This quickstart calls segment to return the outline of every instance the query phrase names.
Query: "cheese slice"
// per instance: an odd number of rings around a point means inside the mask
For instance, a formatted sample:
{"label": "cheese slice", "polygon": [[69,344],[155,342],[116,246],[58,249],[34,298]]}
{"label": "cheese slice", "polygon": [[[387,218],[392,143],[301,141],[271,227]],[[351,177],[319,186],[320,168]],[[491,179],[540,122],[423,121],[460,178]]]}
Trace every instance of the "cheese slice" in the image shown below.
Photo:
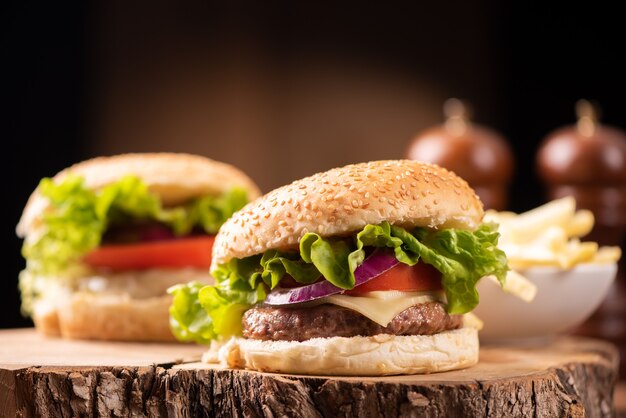
{"label": "cheese slice", "polygon": [[476,315],[471,312],[470,312],[463,315],[463,321],[464,327],[474,328],[478,330],[482,330],[484,325],[483,321],[479,319]]}
{"label": "cheese slice", "polygon": [[443,293],[439,291],[419,292],[385,291],[377,291],[366,293],[362,296],[333,295],[320,299],[319,303],[327,303],[336,305],[351,309],[361,314],[382,326],[387,326],[393,319],[399,313],[412,306],[423,303],[443,300]]}

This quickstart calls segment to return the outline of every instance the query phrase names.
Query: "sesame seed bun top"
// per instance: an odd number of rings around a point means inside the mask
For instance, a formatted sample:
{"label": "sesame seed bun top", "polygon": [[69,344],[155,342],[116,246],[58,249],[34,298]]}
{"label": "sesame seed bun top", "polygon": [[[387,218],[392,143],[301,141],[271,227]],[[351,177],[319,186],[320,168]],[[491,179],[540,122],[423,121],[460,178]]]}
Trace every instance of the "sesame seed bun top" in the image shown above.
{"label": "sesame seed bun top", "polygon": [[[59,172],[53,179],[56,183],[61,182],[69,174],[83,176],[86,187],[96,190],[114,182],[127,175],[135,175],[148,185],[149,190],[159,196],[163,204],[169,206],[181,204],[195,197],[206,195],[220,195],[235,186],[244,187],[248,192],[248,198],[252,200],[260,195],[260,191],[253,181],[239,169],[231,165],[200,156],[180,153],[134,153],[105,157],[99,157],[78,163]],[[48,201],[39,192],[38,187],[30,196],[16,229],[18,236],[24,237],[38,229],[43,214],[49,206]]]}
{"label": "sesame seed bun top", "polygon": [[295,249],[303,235],[310,232],[325,236],[347,235],[359,230],[368,224],[378,224],[384,221],[407,228],[419,227],[438,228],[476,229],[483,218],[483,204],[466,182],[455,174],[437,165],[408,160],[388,160],[349,165],[313,175],[276,189],[244,207],[223,225],[214,242],[212,270],[233,258],[243,258],[264,252],[271,249]]}

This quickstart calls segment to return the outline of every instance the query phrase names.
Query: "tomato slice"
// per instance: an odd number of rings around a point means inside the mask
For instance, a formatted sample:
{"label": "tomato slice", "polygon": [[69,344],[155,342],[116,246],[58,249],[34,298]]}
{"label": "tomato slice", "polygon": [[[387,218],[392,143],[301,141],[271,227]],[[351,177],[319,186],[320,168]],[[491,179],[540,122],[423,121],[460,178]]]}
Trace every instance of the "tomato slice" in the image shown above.
{"label": "tomato slice", "polygon": [[203,236],[201,237],[194,237],[142,243],[113,245],[106,245],[87,253],[83,260],[86,264],[98,268],[108,268],[114,270],[136,270],[161,267],[166,268],[194,267],[201,268],[209,268],[211,263],[211,252],[215,236]]}
{"label": "tomato slice", "polygon": [[345,294],[354,296],[373,291],[385,291],[389,290],[410,291],[419,291],[442,290],[441,273],[431,265],[425,263],[419,262],[415,266],[411,266],[401,263],[371,280],[360,285],[351,290],[345,292]]}

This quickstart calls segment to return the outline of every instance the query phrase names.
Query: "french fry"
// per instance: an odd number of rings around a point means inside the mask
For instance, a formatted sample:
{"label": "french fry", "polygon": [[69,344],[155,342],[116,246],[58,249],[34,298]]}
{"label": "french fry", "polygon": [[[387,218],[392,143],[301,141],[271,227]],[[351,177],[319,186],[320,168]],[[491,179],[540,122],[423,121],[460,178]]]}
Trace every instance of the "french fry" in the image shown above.
{"label": "french fry", "polygon": [[555,200],[519,215],[515,218],[510,220],[511,222],[510,228],[516,242],[521,243],[528,243],[547,229],[553,226],[564,228],[574,216],[575,210],[575,200],[571,197],[567,197]]}
{"label": "french fry", "polygon": [[[507,274],[505,283],[503,287],[504,291],[514,295],[526,302],[530,302],[535,298],[537,291],[537,286],[522,275],[513,270],[509,270]],[[499,282],[495,276],[486,276],[491,280],[497,283]]]}
{"label": "french fry", "polygon": [[558,254],[559,265],[563,268],[566,269],[572,268],[574,265],[589,261],[594,257],[598,250],[598,244],[595,242],[585,242],[581,243],[577,240],[574,240],[569,243],[565,252]]}
{"label": "french fry", "polygon": [[621,256],[621,250],[617,247],[606,247],[598,248],[598,244],[594,242],[581,242],[579,238],[584,236],[592,230],[594,222],[593,213],[587,210],[576,210],[575,200],[571,196],[552,201],[529,211],[518,215],[511,212],[486,211],[485,220],[495,222],[500,225],[500,247],[507,255],[510,267],[519,271],[536,266],[551,266],[567,269],[571,268],[580,263],[615,263]]}
{"label": "french fry", "polygon": [[536,246],[545,248],[549,250],[550,252],[555,253],[566,251],[568,242],[568,238],[566,233],[564,229],[555,226],[551,226],[541,233],[536,239],[529,243],[529,246]]}
{"label": "french fry", "polygon": [[586,235],[591,232],[594,224],[594,217],[592,212],[588,210],[578,210],[574,215],[572,219],[565,227],[565,231],[568,236],[573,237],[581,237]]}
{"label": "french fry", "polygon": [[600,247],[591,262],[596,263],[608,263],[617,262],[621,258],[622,252],[620,248],[621,247],[613,246]]}

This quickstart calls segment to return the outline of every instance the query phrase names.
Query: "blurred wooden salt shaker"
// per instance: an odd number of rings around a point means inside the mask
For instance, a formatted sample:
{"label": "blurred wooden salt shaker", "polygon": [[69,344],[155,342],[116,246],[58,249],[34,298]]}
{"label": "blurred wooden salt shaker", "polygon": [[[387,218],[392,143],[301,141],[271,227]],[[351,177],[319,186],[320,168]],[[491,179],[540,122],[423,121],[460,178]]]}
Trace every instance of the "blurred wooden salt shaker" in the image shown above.
{"label": "blurred wooden salt shaker", "polygon": [[547,186],[549,198],[553,199],[565,196],[574,196],[579,207],[591,210],[594,214],[596,221],[592,234],[588,238],[606,245],[617,245],[622,244],[626,230],[626,134],[621,130],[598,123],[597,110],[588,100],[579,100],[576,105],[578,120],[577,124],[563,127],[552,132],[545,138],[538,151],[536,160],[539,175]]}
{"label": "blurred wooden salt shaker", "polygon": [[444,123],[426,130],[413,139],[407,151],[407,158],[426,162],[435,163],[454,172],[466,180],[474,189],[487,209],[502,210],[506,208],[508,195],[507,190],[514,168],[514,158],[508,145],[503,137],[491,129],[470,122],[468,107],[460,100],[451,97],[444,104],[444,113],[447,119]]}

